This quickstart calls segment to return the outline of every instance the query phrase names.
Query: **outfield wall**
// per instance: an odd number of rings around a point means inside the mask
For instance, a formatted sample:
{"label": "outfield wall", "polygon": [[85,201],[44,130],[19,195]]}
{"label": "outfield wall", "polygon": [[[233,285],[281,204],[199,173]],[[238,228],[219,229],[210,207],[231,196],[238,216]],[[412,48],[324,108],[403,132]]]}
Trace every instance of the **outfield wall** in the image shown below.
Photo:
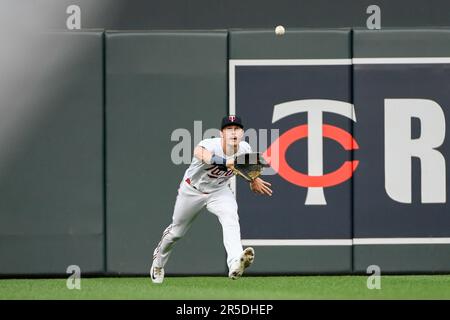
{"label": "outfield wall", "polygon": [[104,77],[103,70],[104,35],[102,31],[94,32],[63,32],[32,36],[19,35],[4,48],[9,58],[1,62],[4,77],[0,97],[0,164],[0,274],[5,275],[64,274],[68,265],[78,265],[84,273],[104,273],[105,235],[104,231],[103,126],[104,103],[103,94]]}
{"label": "outfield wall", "polygon": [[355,242],[354,251],[354,270],[363,272],[369,264],[377,264],[386,272],[444,272],[450,269],[450,245],[449,241],[450,212],[447,189],[450,181],[446,168],[450,154],[450,145],[446,133],[450,100],[449,86],[450,82],[450,30],[395,30],[378,33],[361,30],[354,31],[353,50],[353,67],[354,101],[358,122],[354,126],[354,137],[362,147],[354,154],[364,167],[354,173],[354,213],[353,226]]}
{"label": "outfield wall", "polygon": [[[194,120],[203,120],[203,128],[213,128],[226,111],[227,103],[227,31],[212,32],[106,32],[106,161],[107,211],[106,228],[107,232],[106,271],[110,274],[142,274],[149,270],[154,248],[158,243],[165,228],[170,224],[175,199],[186,165],[173,165],[171,158],[172,149],[175,143],[171,141],[172,132],[178,128],[185,128],[193,133]],[[222,245],[221,229],[215,218],[203,211],[184,240],[179,242],[171,264],[173,273],[196,273],[211,274],[224,272],[225,255]]]}
{"label": "outfield wall", "polygon": [[[250,274],[285,274],[364,273],[369,265],[378,265],[384,273],[450,272],[450,210],[447,199],[449,145],[446,136],[447,112],[450,101],[450,31],[446,29],[398,29],[373,31],[344,29],[290,29],[283,37],[277,36],[270,30],[164,31],[106,31],[56,32],[29,38],[13,61],[1,64],[9,77],[0,94],[0,276],[64,275],[68,266],[77,264],[83,274],[138,275],[148,273],[154,248],[170,221],[178,186],[191,155],[179,150],[183,141],[193,149],[207,129],[217,128],[221,117],[229,112],[242,116],[248,128],[278,130],[285,148],[280,157],[284,163],[276,172],[269,170],[266,179],[273,184],[274,197],[266,198],[252,194],[242,179],[236,181],[243,244],[256,247],[257,256]],[[167,274],[227,274],[220,224],[214,216],[203,210],[186,236],[177,244],[167,268]],[[272,137],[266,145],[253,145],[254,149],[264,153],[277,139]],[[33,62],[25,52],[34,52]]]}
{"label": "outfield wall", "polygon": [[[286,132],[308,122],[308,113],[298,111],[274,121],[279,107],[282,112],[292,110],[296,106],[280,106],[285,102],[316,98],[336,100],[348,103],[344,108],[351,113],[351,31],[347,29],[337,30],[323,30],[293,31],[280,38],[271,31],[234,31],[230,33],[230,97],[230,112],[241,115],[250,128],[278,129],[280,137]],[[305,205],[307,193],[312,191],[285,180],[280,174],[266,177],[273,185],[274,193],[273,197],[262,197],[251,192],[244,181],[238,179],[237,196],[240,210],[242,237],[246,245],[257,246],[258,260],[252,271],[260,273],[280,272],[285,273],[346,273],[352,271],[351,222],[351,185],[350,180],[327,192],[327,205]],[[300,172],[308,172],[308,139],[298,138],[282,157]],[[334,142],[324,141],[326,165],[324,171],[331,171],[343,161],[350,160],[351,153],[342,152]],[[344,117],[335,117],[330,121],[346,131],[351,131],[351,120]],[[345,245],[317,246],[318,239],[333,239]],[[320,61],[337,61],[346,63],[325,65]],[[313,240],[314,245],[308,245],[306,240]],[[257,245],[264,240],[265,246]],[[257,150],[264,152],[264,147]],[[310,199],[315,197],[310,193]]]}

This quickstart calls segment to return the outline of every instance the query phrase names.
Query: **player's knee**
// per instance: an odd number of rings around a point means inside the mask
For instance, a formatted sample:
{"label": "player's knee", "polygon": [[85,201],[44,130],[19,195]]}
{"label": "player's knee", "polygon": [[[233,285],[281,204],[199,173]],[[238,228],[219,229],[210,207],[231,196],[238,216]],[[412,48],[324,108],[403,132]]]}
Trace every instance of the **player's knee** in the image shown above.
{"label": "player's knee", "polygon": [[186,231],[186,230],[174,227],[168,234],[168,239],[172,242],[176,242],[182,238],[185,235]]}
{"label": "player's knee", "polygon": [[222,224],[226,226],[239,226],[239,217],[236,211],[226,211],[222,216]]}

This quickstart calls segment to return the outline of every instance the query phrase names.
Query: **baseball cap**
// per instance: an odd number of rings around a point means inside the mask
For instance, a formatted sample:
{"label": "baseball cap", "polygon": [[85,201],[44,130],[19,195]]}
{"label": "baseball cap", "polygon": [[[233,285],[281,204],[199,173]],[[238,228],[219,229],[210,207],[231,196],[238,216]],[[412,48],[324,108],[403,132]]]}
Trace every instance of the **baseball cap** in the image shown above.
{"label": "baseball cap", "polygon": [[234,115],[231,115],[223,117],[221,125],[221,130],[227,126],[234,125],[241,127],[243,129],[244,127],[242,123],[242,119],[237,116]]}

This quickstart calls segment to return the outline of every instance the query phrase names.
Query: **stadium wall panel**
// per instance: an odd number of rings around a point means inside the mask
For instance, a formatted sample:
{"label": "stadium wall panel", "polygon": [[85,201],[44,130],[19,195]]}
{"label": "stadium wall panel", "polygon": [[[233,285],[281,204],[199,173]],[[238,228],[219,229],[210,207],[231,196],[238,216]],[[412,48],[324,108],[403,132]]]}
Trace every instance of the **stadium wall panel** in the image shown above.
{"label": "stadium wall panel", "polygon": [[444,129],[448,126],[450,98],[449,84],[450,80],[450,31],[445,29],[399,30],[378,30],[377,32],[355,29],[353,41],[353,56],[354,102],[358,121],[354,128],[354,135],[360,146],[354,156],[361,164],[354,177],[354,271],[364,273],[369,265],[378,265],[382,272],[400,273],[405,272],[450,272],[450,245],[448,240],[450,235],[450,208],[448,204],[448,192],[449,178],[446,168],[450,154],[450,143]]}
{"label": "stadium wall panel", "polygon": [[[171,156],[172,150],[179,142],[175,130],[181,130],[192,135],[188,142],[191,149],[187,160],[191,160],[194,143],[194,121],[201,121],[203,130],[217,128],[227,109],[227,31],[189,32],[106,32],[106,135],[107,239],[107,274],[148,274],[152,261],[153,251],[160,239],[165,228],[170,224],[178,188],[188,164],[174,164]],[[204,210],[195,221],[185,237],[177,243],[165,271],[169,274],[225,274],[227,269],[220,225],[216,217]],[[171,136],[175,131],[175,138],[171,142]]]}
{"label": "stadium wall panel", "polygon": [[[283,36],[276,36],[272,30],[236,30],[230,32],[229,54],[230,62],[230,113],[242,116],[248,128],[270,132],[279,131],[280,140],[288,132],[314,126],[315,138],[322,142],[322,122],[351,133],[352,120],[337,113],[317,111],[335,107],[334,99],[341,104],[336,108],[351,118],[351,33],[349,29],[335,30],[291,30]],[[256,196],[242,179],[238,179],[236,188],[243,243],[256,248],[255,263],[248,273],[349,273],[352,267],[351,180],[347,180],[341,184],[326,188],[305,187],[301,182],[291,181],[282,174],[265,176],[273,185],[273,197]],[[292,141],[285,153],[280,151],[280,157],[286,160],[295,172],[306,174],[311,170],[317,175],[322,175],[317,170],[327,173],[336,170],[343,162],[351,161],[351,154],[331,139],[323,139],[323,149],[319,148],[313,151],[315,168],[308,168],[308,138],[307,134]],[[265,137],[260,135],[258,143],[252,145],[252,149],[264,153],[274,141],[268,133],[268,144],[264,143]],[[307,122],[310,116],[314,118],[315,124]],[[347,136],[343,139],[351,145],[351,139]],[[284,116],[276,116],[284,111]]]}
{"label": "stadium wall panel", "polygon": [[77,265],[83,274],[104,273],[104,218],[103,195],[103,31],[98,31],[84,32],[56,32],[32,35],[10,32],[15,41],[9,41],[3,52],[10,54],[8,60],[1,63],[2,70],[10,70],[2,82],[0,99],[0,275],[64,275],[68,266]]}

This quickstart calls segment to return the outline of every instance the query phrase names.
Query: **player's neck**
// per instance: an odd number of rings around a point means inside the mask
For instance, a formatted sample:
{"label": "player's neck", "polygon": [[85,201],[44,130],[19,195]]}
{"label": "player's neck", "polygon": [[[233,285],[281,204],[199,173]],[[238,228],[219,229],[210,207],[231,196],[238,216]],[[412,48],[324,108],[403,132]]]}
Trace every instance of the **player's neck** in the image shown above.
{"label": "player's neck", "polygon": [[235,146],[227,145],[224,139],[222,139],[222,148],[223,152],[225,155],[230,156],[234,154],[238,151],[238,147],[240,146]]}

